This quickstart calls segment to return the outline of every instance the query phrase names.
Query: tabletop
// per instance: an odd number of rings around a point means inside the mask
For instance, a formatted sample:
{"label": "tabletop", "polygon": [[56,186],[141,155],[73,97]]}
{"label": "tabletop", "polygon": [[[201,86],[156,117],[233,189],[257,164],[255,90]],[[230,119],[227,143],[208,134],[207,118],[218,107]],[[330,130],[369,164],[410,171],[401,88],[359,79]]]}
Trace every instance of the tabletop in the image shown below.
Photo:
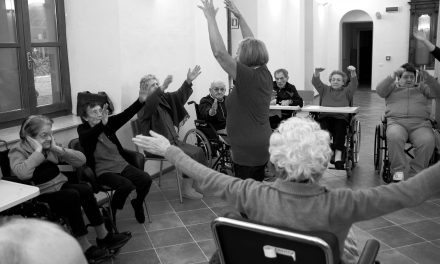
{"label": "tabletop", "polygon": [[358,112],[359,111],[359,107],[358,106],[352,107],[329,107],[314,105],[307,105],[302,108],[301,111],[310,112],[317,112],[336,113],[342,113],[353,114]]}
{"label": "tabletop", "polygon": [[39,195],[39,188],[34,186],[23,184],[13,182],[4,180],[0,180],[0,212],[10,208],[23,202],[35,197]]}

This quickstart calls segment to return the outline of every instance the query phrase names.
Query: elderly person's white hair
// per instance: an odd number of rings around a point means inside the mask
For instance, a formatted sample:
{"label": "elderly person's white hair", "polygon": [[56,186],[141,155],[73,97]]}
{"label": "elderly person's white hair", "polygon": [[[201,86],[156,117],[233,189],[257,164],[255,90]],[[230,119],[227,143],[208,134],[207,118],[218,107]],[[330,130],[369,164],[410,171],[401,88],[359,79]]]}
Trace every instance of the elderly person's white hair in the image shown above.
{"label": "elderly person's white hair", "polygon": [[155,80],[158,82],[159,82],[159,80],[155,75],[151,74],[146,74],[148,75],[143,76],[140,81],[140,86],[142,87],[143,85],[147,85],[149,81],[154,79]]}
{"label": "elderly person's white hair", "polygon": [[327,167],[330,158],[332,153],[329,144],[330,137],[328,132],[321,129],[319,124],[310,118],[303,118],[293,117],[281,123],[276,131],[270,136],[270,145],[269,149],[270,155],[270,160],[275,166],[277,170],[284,170],[286,173],[277,173],[280,177],[290,181],[305,181],[318,182]]}

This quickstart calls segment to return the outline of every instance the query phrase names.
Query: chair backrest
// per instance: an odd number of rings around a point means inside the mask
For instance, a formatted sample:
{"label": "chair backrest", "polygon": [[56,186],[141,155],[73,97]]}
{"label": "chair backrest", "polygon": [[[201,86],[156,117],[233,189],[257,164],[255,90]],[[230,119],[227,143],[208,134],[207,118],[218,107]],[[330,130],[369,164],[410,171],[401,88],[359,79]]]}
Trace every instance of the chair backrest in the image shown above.
{"label": "chair backrest", "polygon": [[199,112],[199,107],[198,107],[199,105],[194,101],[189,101],[187,104],[189,105],[194,104],[196,114],[196,118],[199,120],[201,119],[200,110]]}
{"label": "chair backrest", "polygon": [[319,264],[338,264],[340,260],[337,237],[333,234],[328,232],[298,232],[293,230],[277,228],[248,221],[219,217],[212,222],[211,226],[217,246],[219,250],[220,259],[223,264],[246,263],[270,263],[285,264],[289,263],[294,264],[310,263]]}
{"label": "chair backrest", "polygon": [[314,97],[314,91],[310,90],[298,90],[298,92],[299,96],[303,99],[304,105],[311,105],[313,103]]}

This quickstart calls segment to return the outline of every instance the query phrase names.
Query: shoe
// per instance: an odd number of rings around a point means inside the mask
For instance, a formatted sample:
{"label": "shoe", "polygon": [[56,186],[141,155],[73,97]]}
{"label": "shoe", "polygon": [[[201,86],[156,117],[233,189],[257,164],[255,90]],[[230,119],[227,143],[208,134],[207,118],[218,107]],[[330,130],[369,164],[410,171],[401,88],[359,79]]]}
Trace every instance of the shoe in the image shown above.
{"label": "shoe", "polygon": [[108,251],[105,249],[93,245],[87,249],[84,253],[85,256],[89,264],[90,263],[94,263],[99,262],[109,257]]}
{"label": "shoe", "polygon": [[144,223],[145,222],[145,218],[143,206],[142,202],[140,202],[136,199],[130,200],[133,207],[135,215],[136,220],[140,223]]}
{"label": "shoe", "polygon": [[334,162],[335,168],[337,170],[344,170],[344,168],[345,162],[341,160],[337,161]]}
{"label": "shoe", "polygon": [[97,238],[96,242],[99,247],[104,248],[111,250],[118,249],[125,245],[131,238],[131,233],[113,233],[109,232],[105,238],[101,239]]}
{"label": "shoe", "polygon": [[399,182],[404,180],[404,176],[403,172],[395,172],[393,175],[393,182]]}
{"label": "shoe", "polygon": [[188,199],[202,199],[203,197],[203,195],[197,192],[193,187],[193,179],[189,178],[183,178],[182,181],[182,196]]}

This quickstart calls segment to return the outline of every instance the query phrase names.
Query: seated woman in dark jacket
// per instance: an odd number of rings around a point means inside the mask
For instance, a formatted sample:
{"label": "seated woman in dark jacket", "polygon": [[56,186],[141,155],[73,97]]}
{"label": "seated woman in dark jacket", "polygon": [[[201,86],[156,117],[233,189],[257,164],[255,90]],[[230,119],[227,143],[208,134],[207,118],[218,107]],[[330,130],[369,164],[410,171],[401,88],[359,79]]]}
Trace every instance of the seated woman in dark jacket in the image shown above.
{"label": "seated woman in dark jacket", "polygon": [[115,189],[111,206],[114,217],[117,209],[122,209],[129,194],[136,188],[137,198],[131,201],[135,214],[136,219],[140,223],[144,223],[145,219],[143,208],[143,202],[152,184],[152,180],[149,174],[129,164],[126,158],[126,154],[116,135],[116,131],[126,123],[142,108],[147,97],[147,90],[142,87],[140,87],[139,97],[134,103],[121,113],[113,116],[108,117],[107,104],[102,108],[98,103],[89,103],[84,105],[80,113],[83,123],[78,127],[79,141],[84,149],[87,160],[87,165],[93,169],[101,183]]}
{"label": "seated woman in dark jacket", "polygon": [[[40,194],[37,199],[44,202],[48,203],[51,209],[59,215],[67,218],[72,230],[72,235],[76,237],[84,252],[87,259],[92,260],[98,260],[107,257],[107,252],[104,248],[118,248],[125,244],[131,237],[124,234],[113,234],[108,232],[104,225],[102,216],[91,188],[86,184],[77,184],[69,183],[67,177],[59,171],[58,164],[61,162],[65,162],[75,167],[83,166],[86,160],[84,155],[81,152],[58,146],[52,134],[52,125],[53,121],[48,117],[40,115],[34,115],[28,117],[23,123],[20,130],[20,137],[21,141],[10,151],[9,156],[12,171],[19,179],[29,181],[36,186],[40,188]],[[96,232],[97,236],[96,242],[99,247],[92,246],[87,237],[87,229],[84,222],[82,214],[82,209]]]}

